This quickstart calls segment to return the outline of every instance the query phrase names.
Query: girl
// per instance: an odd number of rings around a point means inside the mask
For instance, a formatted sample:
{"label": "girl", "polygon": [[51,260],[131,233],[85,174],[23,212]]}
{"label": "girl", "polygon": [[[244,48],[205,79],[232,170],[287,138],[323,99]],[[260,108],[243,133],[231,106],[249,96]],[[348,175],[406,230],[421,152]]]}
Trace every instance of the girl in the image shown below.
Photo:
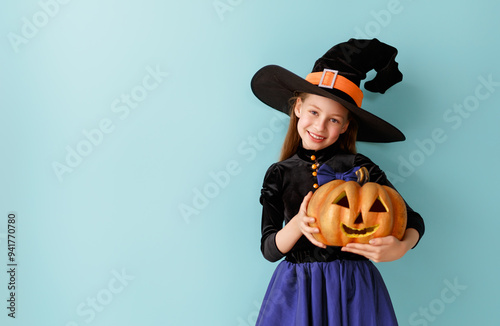
{"label": "girl", "polygon": [[319,187],[318,174],[322,174],[322,167],[327,167],[334,171],[335,178],[351,180],[356,178],[352,168],[365,167],[369,173],[369,181],[392,187],[385,174],[369,158],[356,153],[355,140],[378,142],[402,141],[406,138],[397,128],[361,108],[363,94],[359,86],[369,70],[374,69],[378,72],[373,80],[365,83],[364,87],[370,91],[383,93],[394,84],[402,80],[395,58],[398,50],[377,40],[352,40],[336,45],[315,63],[312,73],[304,79],[279,66],[267,66],[256,72],[251,84],[254,94],[267,105],[290,115],[290,123],[279,162],[271,165],[265,176],[260,201],[263,206],[261,249],[265,258],[272,262],[285,258],[276,268],[263,301],[256,325],[285,325],[344,326],[397,325],[395,314],[385,285],[373,262],[392,261],[400,258],[417,244],[424,232],[423,219],[407,205],[407,229],[402,240],[390,236],[371,240],[369,244],[349,244],[344,247],[327,247],[312,236],[320,230],[309,226],[315,219],[306,215],[307,206],[314,190]]}

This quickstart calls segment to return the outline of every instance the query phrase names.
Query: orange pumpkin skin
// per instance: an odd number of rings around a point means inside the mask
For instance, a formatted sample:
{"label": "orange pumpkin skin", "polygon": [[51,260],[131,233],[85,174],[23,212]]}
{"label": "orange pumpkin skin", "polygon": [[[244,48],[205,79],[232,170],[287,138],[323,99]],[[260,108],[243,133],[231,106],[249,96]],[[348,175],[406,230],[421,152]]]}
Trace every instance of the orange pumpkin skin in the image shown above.
{"label": "orange pumpkin skin", "polygon": [[332,180],[317,189],[310,200],[307,210],[307,215],[315,218],[315,222],[310,224],[311,227],[317,227],[321,232],[313,235],[318,241],[330,246],[344,246],[348,243],[368,243],[370,239],[392,235],[401,240],[405,232],[407,220],[406,206],[402,197],[392,188],[369,182],[361,186],[355,181]]}

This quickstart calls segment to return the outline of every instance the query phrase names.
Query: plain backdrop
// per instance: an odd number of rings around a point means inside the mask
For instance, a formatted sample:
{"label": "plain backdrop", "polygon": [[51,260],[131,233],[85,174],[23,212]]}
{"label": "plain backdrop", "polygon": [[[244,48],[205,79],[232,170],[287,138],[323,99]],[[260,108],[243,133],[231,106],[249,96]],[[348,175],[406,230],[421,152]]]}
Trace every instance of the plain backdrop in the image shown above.
{"label": "plain backdrop", "polygon": [[[427,230],[419,245],[399,261],[377,264],[386,282],[401,325],[499,325],[497,239],[500,220],[496,211],[500,136],[499,120],[500,90],[498,1],[469,2],[416,0],[360,1],[248,1],[244,0],[134,1],[29,0],[4,3],[0,15],[1,192],[0,197],[0,318],[2,325],[78,326],[85,325],[252,325],[276,264],[265,261],[260,252],[260,189],[265,171],[277,158],[289,121],[260,102],[252,94],[249,85],[252,75],[265,64],[278,64],[305,78],[315,61],[333,45],[352,38],[377,38],[398,48],[398,60],[405,79],[383,95],[366,93],[363,107],[401,128],[408,140],[392,144],[359,144],[357,149],[381,166],[410,205],[425,218]],[[9,317],[8,214],[16,215],[16,310],[15,319]]]}

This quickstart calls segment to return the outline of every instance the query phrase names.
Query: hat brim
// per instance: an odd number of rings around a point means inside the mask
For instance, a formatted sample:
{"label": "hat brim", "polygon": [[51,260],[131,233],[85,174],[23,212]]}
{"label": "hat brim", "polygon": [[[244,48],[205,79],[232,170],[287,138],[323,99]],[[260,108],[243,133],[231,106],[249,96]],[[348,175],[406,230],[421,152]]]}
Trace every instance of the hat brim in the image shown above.
{"label": "hat brim", "polygon": [[326,97],[335,100],[341,104],[355,116],[359,126],[358,131],[357,140],[369,142],[393,142],[406,140],[404,134],[398,129],[389,123],[382,119],[346,100],[316,85],[310,83],[301,77],[277,65],[269,65],[260,69],[253,77],[251,81],[251,88],[256,97],[264,103],[273,108],[286,114],[289,114],[289,99],[294,96],[295,92],[303,92]]}

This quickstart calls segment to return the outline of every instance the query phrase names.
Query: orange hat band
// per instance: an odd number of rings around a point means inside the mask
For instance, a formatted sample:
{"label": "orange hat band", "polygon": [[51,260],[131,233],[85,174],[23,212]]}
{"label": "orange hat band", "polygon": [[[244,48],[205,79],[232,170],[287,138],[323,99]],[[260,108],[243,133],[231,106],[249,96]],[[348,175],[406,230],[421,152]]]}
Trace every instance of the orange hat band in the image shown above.
{"label": "orange hat band", "polygon": [[354,100],[358,107],[360,107],[363,99],[363,94],[360,88],[354,83],[348,79],[338,74],[337,70],[324,69],[324,72],[317,72],[311,73],[307,75],[306,80],[311,83],[320,87],[340,90],[350,96]]}

